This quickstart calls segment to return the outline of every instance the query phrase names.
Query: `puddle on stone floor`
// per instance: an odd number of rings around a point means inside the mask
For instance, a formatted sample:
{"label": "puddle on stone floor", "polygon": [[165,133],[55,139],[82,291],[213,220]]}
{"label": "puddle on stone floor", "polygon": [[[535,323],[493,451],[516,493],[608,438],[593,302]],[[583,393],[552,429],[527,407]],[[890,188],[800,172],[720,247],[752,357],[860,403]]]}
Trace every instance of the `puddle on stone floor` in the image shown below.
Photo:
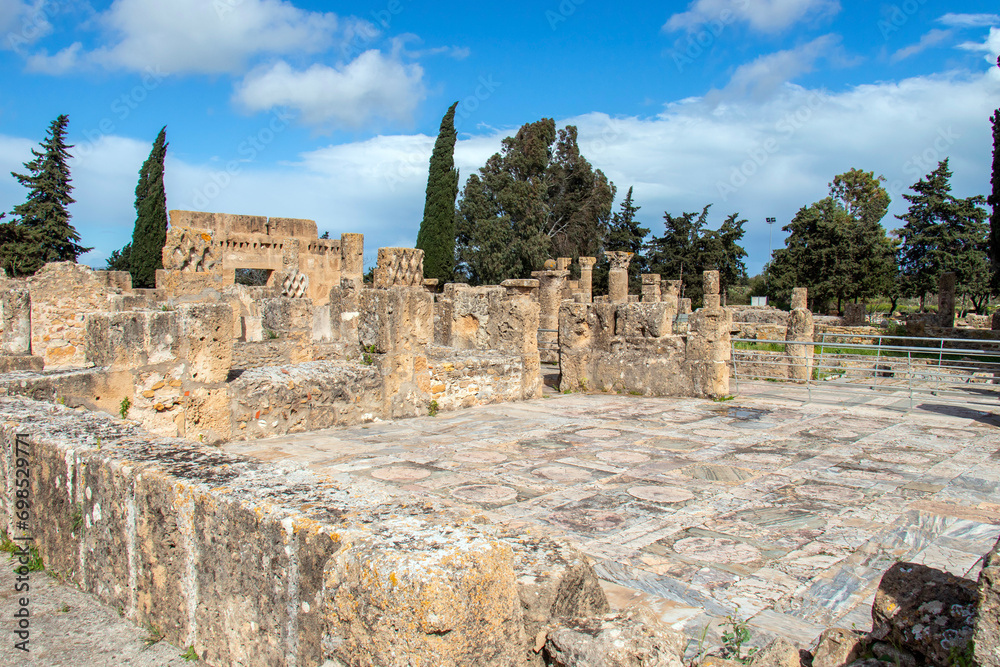
{"label": "puddle on stone floor", "polygon": [[764,416],[771,413],[771,410],[733,406],[718,408],[715,410],[722,416],[742,421],[755,421],[759,420]]}

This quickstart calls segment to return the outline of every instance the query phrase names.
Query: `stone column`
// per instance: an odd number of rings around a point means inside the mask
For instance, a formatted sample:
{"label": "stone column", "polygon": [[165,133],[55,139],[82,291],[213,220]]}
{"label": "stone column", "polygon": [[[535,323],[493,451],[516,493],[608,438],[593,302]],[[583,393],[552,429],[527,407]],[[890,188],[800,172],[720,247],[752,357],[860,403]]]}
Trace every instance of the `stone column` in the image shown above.
{"label": "stone column", "polygon": [[628,302],[628,290],[629,286],[628,273],[628,269],[633,253],[624,251],[609,251],[605,253],[611,264],[611,268],[609,274],[609,295],[611,303],[624,303]]}
{"label": "stone column", "polygon": [[721,305],[720,288],[720,278],[719,271],[703,271],[703,299],[705,308],[719,308]]}
{"label": "stone column", "polygon": [[572,263],[572,258],[562,257],[556,259],[556,270],[569,270]]}
{"label": "stone column", "polygon": [[718,397],[729,395],[730,381],[729,363],[731,358],[731,338],[732,316],[729,310],[720,306],[705,306],[690,316],[686,352],[686,356],[694,393],[699,396]]}
{"label": "stone column", "polygon": [[661,276],[658,274],[642,274],[642,302],[647,303],[661,302]]}
{"label": "stone column", "polygon": [[593,297],[592,286],[593,268],[597,261],[595,257],[580,257],[579,260],[581,276],[580,281],[581,290],[583,295],[583,302],[588,303],[592,302]]}
{"label": "stone column", "polygon": [[952,272],[941,274],[939,281],[938,310],[938,326],[944,328],[950,328],[954,327],[955,314],[955,304],[956,274]]}
{"label": "stone column", "polygon": [[786,338],[785,352],[789,359],[788,374],[789,379],[800,381],[806,381],[810,379],[814,350],[812,344],[814,340],[814,326],[813,315],[807,308],[807,288],[794,288],[792,294],[792,310],[789,316],[786,331]]}
{"label": "stone column", "polygon": [[562,300],[562,290],[570,271],[556,269],[532,272],[532,276],[539,281],[539,303],[540,307],[539,322],[539,329],[548,329],[553,331],[539,332],[538,339],[545,349],[539,349],[541,362],[558,362],[558,351],[554,348],[558,340],[558,335],[555,331],[558,327],[559,308]]}
{"label": "stone column", "polygon": [[341,279],[347,278],[356,283],[359,288],[363,283],[364,266],[363,268],[364,234],[346,233],[341,235],[340,244],[341,257],[340,268]]}
{"label": "stone column", "polygon": [[500,285],[505,288],[508,297],[517,297],[519,296],[537,301],[537,294],[539,286],[539,280],[535,279],[506,279]]}

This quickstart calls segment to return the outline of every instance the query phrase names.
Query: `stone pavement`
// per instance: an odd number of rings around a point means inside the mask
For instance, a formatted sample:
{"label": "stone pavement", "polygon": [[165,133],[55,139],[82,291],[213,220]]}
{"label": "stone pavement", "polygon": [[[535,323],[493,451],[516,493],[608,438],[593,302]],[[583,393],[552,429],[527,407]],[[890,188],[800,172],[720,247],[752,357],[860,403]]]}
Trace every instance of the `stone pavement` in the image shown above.
{"label": "stone pavement", "polygon": [[727,402],[606,395],[560,395],[529,402],[488,406],[421,418],[225,444],[226,451],[309,466],[347,484],[375,502],[390,496],[434,496],[449,502],[479,507],[493,521],[564,534],[592,558],[614,607],[636,602],[648,605],[670,624],[696,638],[708,627],[708,643],[718,643],[721,619],[731,614],[749,620],[757,644],[777,634],[805,647],[828,625],[870,629],[870,606],[881,574],[896,560],[914,561],[975,577],[979,558],[991,548],[1000,533],[1000,419],[988,413],[932,406],[910,411],[887,409],[879,401],[849,396],[840,404],[805,403],[793,390],[762,396],[745,395]]}

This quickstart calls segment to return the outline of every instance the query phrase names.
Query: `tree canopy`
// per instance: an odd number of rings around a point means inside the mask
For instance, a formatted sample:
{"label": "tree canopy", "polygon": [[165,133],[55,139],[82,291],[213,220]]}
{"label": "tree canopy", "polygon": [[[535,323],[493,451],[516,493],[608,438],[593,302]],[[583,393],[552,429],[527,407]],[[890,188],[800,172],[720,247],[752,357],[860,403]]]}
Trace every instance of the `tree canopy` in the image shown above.
{"label": "tree canopy", "polygon": [[455,254],[455,202],[458,191],[459,174],[454,165],[454,151],[457,135],[454,124],[457,102],[448,109],[442,120],[437,139],[430,159],[425,201],[424,215],[419,230],[415,247],[424,250],[424,275],[428,278],[436,278],[442,283],[451,281],[454,276]]}
{"label": "tree canopy", "polygon": [[989,298],[988,228],[983,196],[976,196],[960,199],[951,195],[950,172],[947,158],[938,164],[936,169],[911,187],[914,194],[902,195],[910,204],[907,214],[896,216],[905,223],[898,233],[901,240],[900,253],[900,268],[905,292],[909,295],[919,297],[922,305],[925,293],[936,291],[941,274],[952,271],[957,274],[956,291],[970,297],[977,312],[982,312]]}
{"label": "tree canopy", "polygon": [[78,244],[80,237],[70,222],[69,205],[75,201],[71,196],[72,188],[68,163],[70,156],[65,139],[69,119],[67,115],[60,115],[49,126],[46,138],[40,143],[41,150],[32,149],[33,160],[24,163],[27,174],[11,173],[18,182],[29,190],[27,201],[14,207],[12,213],[15,217],[12,223],[5,223],[0,235],[0,262],[11,275],[32,274],[48,262],[73,261],[91,249]]}
{"label": "tree canopy", "polygon": [[830,196],[801,209],[783,230],[789,233],[784,247],[775,251],[774,258],[766,268],[771,294],[786,295],[793,287],[808,287],[814,309],[835,301],[839,310],[844,301],[866,299],[887,293],[892,286],[896,269],[894,247],[880,222],[887,212],[891,197],[881,185],[885,179],[870,172],[852,168],[843,174],[837,175],[829,185]]}
{"label": "tree canopy", "polygon": [[614,197],[614,187],[600,170],[595,170],[579,151],[576,127],[569,126],[557,132],[554,121],[548,118],[521,127],[515,136],[504,139],[500,152],[493,155],[466,183],[458,210],[456,252],[463,276],[475,284],[497,284],[506,278],[526,278],[550,257],[596,256],[602,248]]}
{"label": "tree canopy", "polygon": [[[998,108],[991,118],[993,144],[991,182],[991,193],[986,200],[991,207],[990,224],[990,252],[992,267],[992,284],[994,292],[1000,291],[1000,108]],[[998,66],[1000,66],[1000,58],[998,58]]]}

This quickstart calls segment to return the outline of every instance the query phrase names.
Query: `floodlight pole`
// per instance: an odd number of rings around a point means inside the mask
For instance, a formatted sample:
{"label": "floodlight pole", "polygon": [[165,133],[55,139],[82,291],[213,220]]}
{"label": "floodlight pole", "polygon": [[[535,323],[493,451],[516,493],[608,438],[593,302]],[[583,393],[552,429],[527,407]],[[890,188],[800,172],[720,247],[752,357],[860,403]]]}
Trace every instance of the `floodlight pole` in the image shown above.
{"label": "floodlight pole", "polygon": [[[769,228],[769,254],[768,263],[770,263],[772,259],[772,239],[773,225],[777,219],[774,217],[767,217],[766,222]],[[764,274],[765,282],[765,288],[767,285],[767,275],[766,270]]]}

